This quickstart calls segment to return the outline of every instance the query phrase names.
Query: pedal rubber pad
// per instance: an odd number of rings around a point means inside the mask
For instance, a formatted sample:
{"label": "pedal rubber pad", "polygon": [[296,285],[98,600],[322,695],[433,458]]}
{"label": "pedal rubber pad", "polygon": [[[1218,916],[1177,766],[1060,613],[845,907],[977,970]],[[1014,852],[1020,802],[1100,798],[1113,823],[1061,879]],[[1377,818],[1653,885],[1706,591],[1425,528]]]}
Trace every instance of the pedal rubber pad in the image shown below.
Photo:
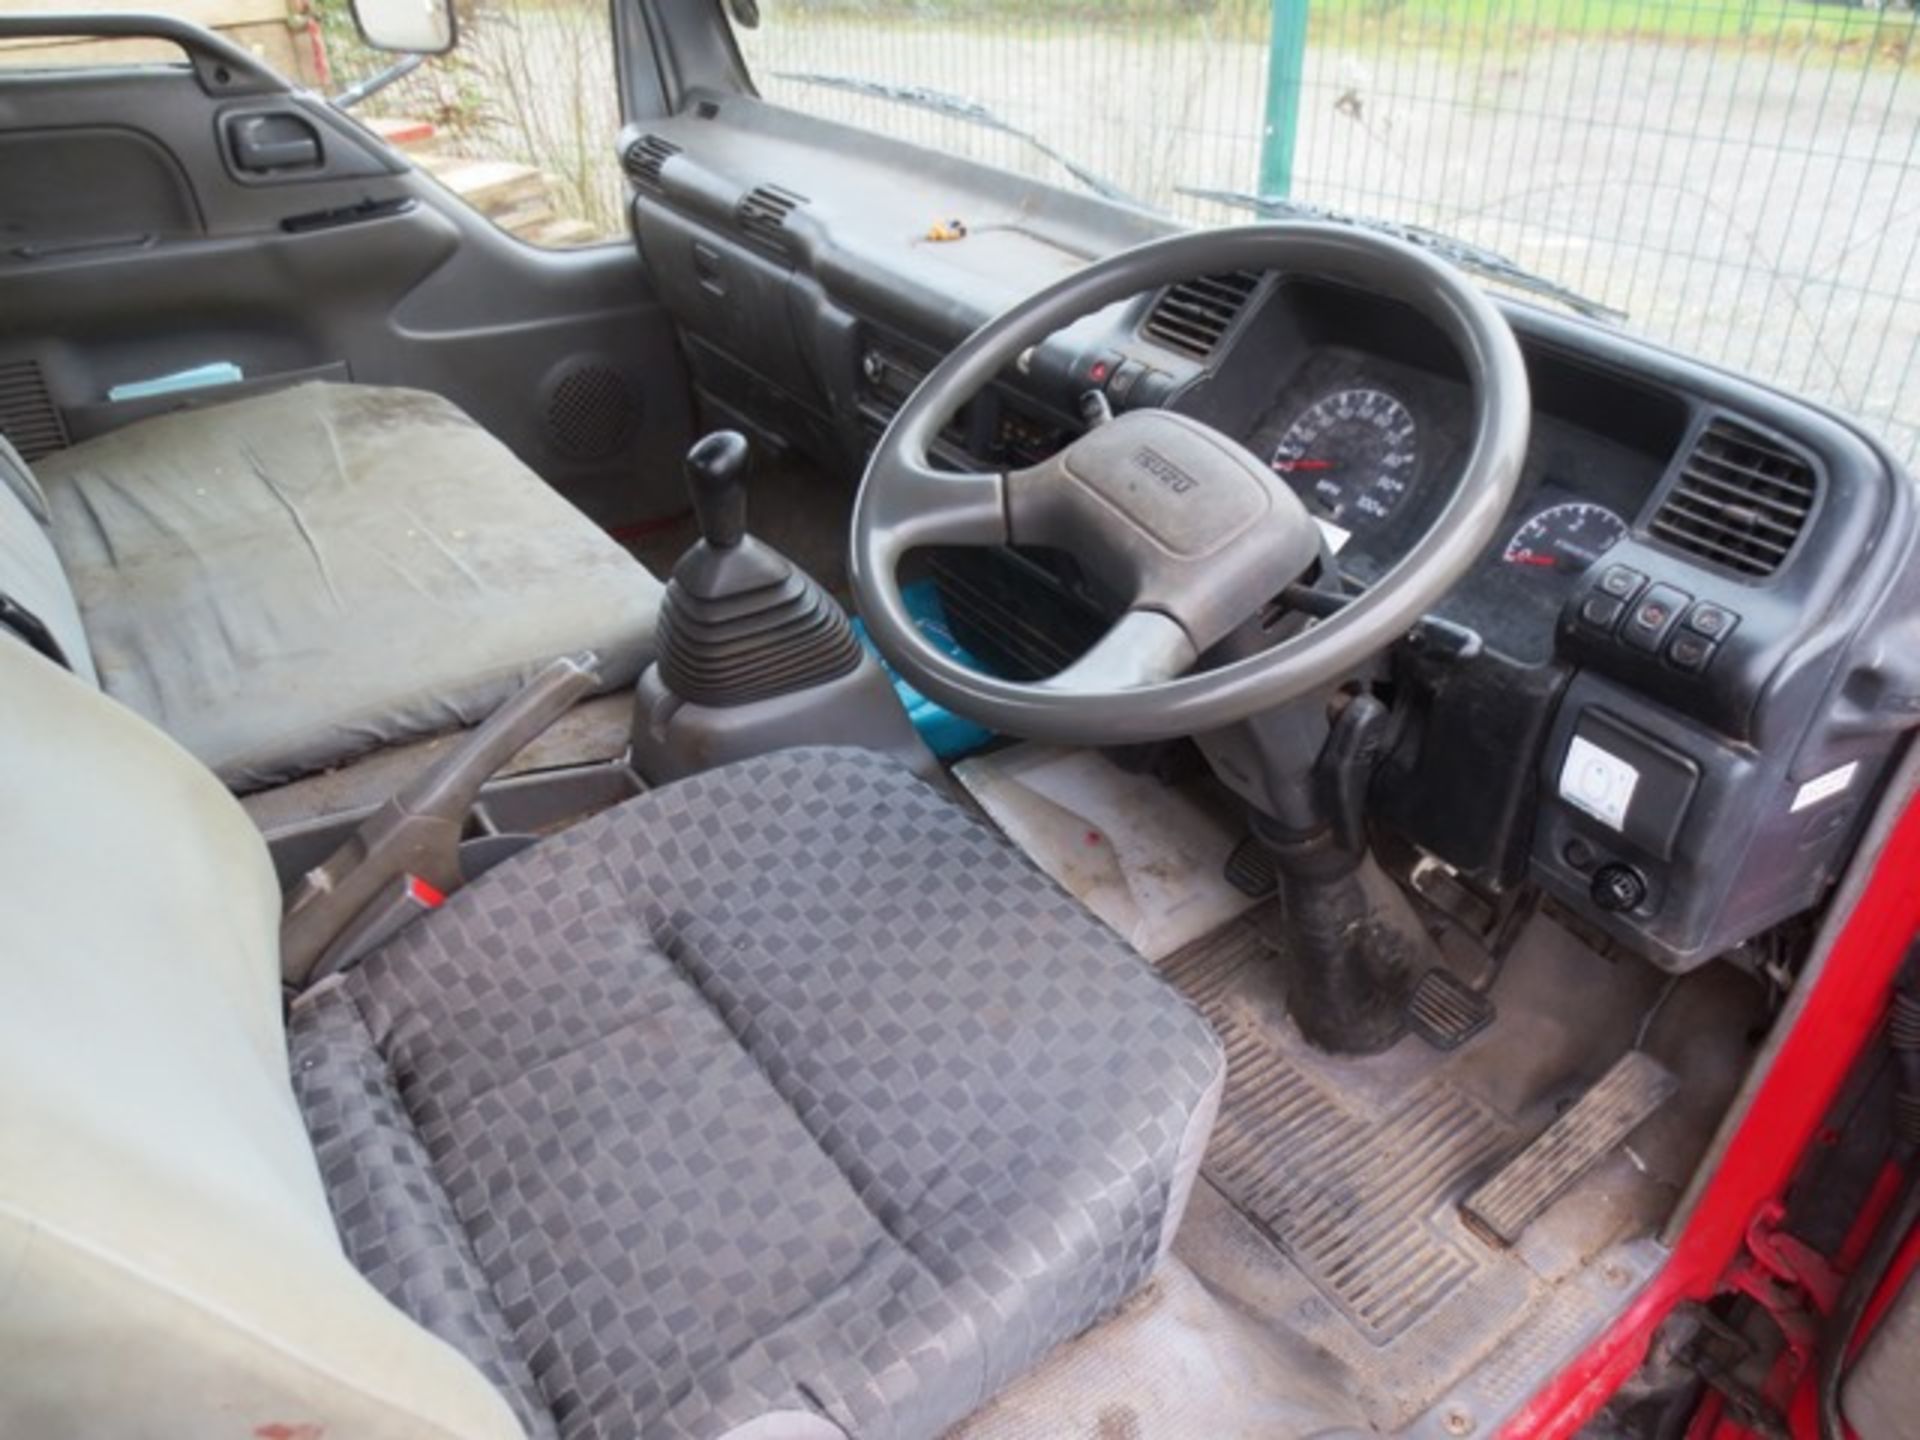
{"label": "pedal rubber pad", "polygon": [[1447,969],[1434,968],[1427,971],[1418,983],[1407,1005],[1405,1018],[1411,1030],[1434,1048],[1444,1051],[1456,1049],[1484,1029],[1495,1017],[1495,1007],[1491,998],[1472,988]]}
{"label": "pedal rubber pad", "polygon": [[1491,1243],[1510,1247],[1542,1213],[1589,1169],[1622,1142],[1678,1089],[1677,1077],[1642,1051],[1625,1053],[1589,1091],[1461,1204],[1462,1215],[1469,1227]]}
{"label": "pedal rubber pad", "polygon": [[1274,892],[1277,884],[1276,874],[1271,854],[1256,837],[1249,835],[1242,838],[1230,854],[1224,866],[1224,878],[1238,890],[1252,898],[1262,898]]}

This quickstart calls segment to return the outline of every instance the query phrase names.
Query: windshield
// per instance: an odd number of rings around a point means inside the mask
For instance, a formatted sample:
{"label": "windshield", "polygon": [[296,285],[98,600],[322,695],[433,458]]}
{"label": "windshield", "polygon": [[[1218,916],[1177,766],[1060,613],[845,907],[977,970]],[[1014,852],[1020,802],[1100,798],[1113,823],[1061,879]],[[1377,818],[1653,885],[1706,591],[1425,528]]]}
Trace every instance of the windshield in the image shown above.
{"label": "windshield", "polygon": [[[912,7],[847,0],[761,0],[762,25],[736,31],[751,75],[768,100],[1072,188],[1111,192],[1193,224],[1233,223],[1294,208],[1432,231],[1533,274],[1647,335],[1851,411],[1879,430],[1908,461],[1920,459],[1920,52],[1912,10],[1757,0],[1514,0],[1077,0],[919,0]],[[902,103],[902,90],[957,103]]]}

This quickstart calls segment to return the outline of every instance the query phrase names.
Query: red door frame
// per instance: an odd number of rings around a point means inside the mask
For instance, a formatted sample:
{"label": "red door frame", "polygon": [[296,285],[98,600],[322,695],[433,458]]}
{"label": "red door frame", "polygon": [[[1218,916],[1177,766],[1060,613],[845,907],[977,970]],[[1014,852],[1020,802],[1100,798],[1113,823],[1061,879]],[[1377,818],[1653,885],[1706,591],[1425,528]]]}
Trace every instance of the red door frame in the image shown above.
{"label": "red door frame", "polygon": [[1914,796],[1888,838],[1793,1027],[1730,1141],[1664,1267],[1609,1330],[1542,1389],[1501,1429],[1502,1440],[1564,1440],[1589,1421],[1641,1364],[1657,1327],[1682,1302],[1707,1300],[1722,1289],[1723,1276],[1741,1253],[1749,1223],[1761,1207],[1780,1198],[1859,1053],[1877,1032],[1899,965],[1920,927],[1920,796]]}

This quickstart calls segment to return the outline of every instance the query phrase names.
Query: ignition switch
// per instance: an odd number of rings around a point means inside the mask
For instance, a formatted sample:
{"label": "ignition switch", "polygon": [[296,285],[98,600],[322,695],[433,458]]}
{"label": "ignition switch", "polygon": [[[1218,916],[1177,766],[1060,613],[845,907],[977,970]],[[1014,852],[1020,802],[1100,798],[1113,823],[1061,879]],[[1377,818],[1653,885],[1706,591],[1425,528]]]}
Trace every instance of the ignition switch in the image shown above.
{"label": "ignition switch", "polygon": [[1646,879],[1636,868],[1623,862],[1611,862],[1600,867],[1591,878],[1590,894],[1595,906],[1610,913],[1626,913],[1636,909],[1645,901],[1648,891]]}

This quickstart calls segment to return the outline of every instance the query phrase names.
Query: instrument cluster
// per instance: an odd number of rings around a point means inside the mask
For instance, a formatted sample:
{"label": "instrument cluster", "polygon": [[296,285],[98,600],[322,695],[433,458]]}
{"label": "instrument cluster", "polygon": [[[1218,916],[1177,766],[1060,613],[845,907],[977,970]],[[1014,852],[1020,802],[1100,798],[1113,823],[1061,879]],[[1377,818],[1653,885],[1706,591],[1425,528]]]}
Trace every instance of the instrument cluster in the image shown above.
{"label": "instrument cluster", "polygon": [[[1344,577],[1356,588],[1375,582],[1416,542],[1443,509],[1469,448],[1469,397],[1462,383],[1408,364],[1344,347],[1325,347],[1304,361],[1248,437],[1250,447],[1293,487],[1333,538]],[[1515,503],[1495,543],[1441,610],[1517,660],[1542,663],[1551,656],[1555,620],[1580,578],[1626,536],[1659,479],[1659,467],[1602,435],[1536,414],[1530,462]]]}

